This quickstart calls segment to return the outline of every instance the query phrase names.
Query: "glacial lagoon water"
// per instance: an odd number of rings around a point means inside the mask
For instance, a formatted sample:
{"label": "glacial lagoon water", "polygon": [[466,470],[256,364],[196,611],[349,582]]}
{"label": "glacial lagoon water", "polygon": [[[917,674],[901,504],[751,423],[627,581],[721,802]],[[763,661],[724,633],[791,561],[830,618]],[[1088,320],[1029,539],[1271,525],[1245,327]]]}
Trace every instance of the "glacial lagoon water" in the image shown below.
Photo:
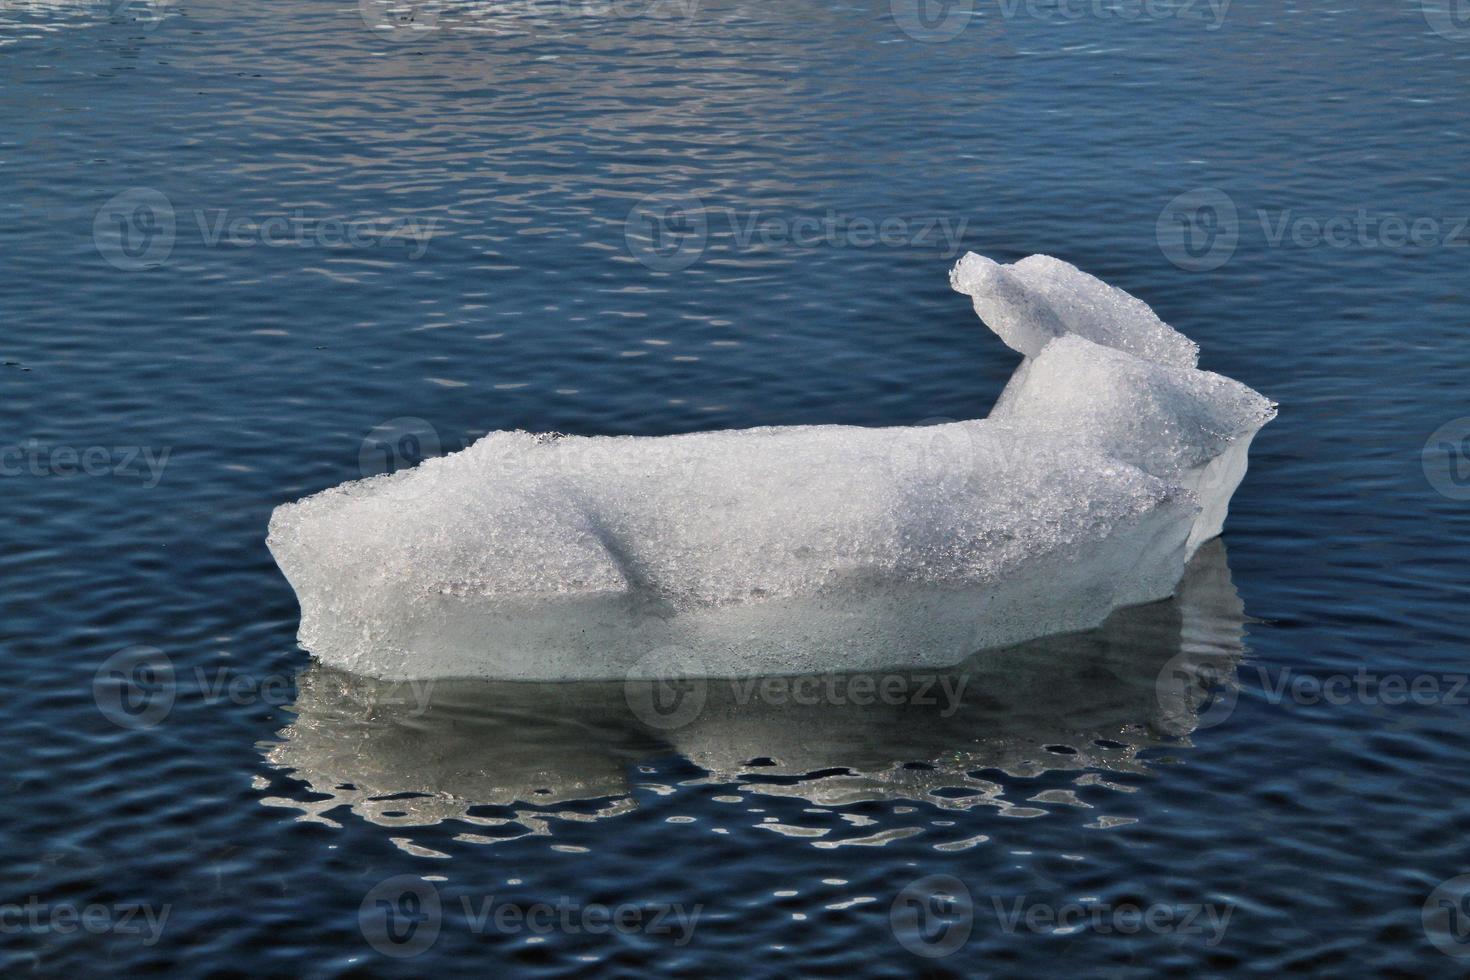
{"label": "glacial lagoon water", "polygon": [[[1320,972],[1455,975],[1463,969],[1466,792],[1466,436],[1466,91],[1470,33],[1451,7],[1431,3],[1029,4],[620,4],[74,3],[0,2],[0,407],[6,547],[0,551],[6,778],[0,946],[7,974],[569,975],[573,972],[886,976]],[[769,424],[895,425],[985,416],[1016,362],[943,278],[963,248],[1005,259],[1053,253],[1138,295],[1202,346],[1202,364],[1269,394],[1282,412],[1258,437],[1223,540],[1200,553],[1176,599],[1116,614],[1101,630],[1029,644],[925,675],[783,677],[688,686],[377,683],[317,666],[295,644],[298,607],[263,544],[278,503],[462,446],[495,429],[650,435]]]}

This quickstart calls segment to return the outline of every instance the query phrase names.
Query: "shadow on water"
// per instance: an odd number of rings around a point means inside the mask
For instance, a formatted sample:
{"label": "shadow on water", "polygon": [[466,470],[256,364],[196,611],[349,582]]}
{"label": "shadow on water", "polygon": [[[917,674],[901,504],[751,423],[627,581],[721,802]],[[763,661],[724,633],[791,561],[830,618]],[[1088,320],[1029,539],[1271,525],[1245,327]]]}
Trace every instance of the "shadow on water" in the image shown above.
{"label": "shadow on water", "polygon": [[[651,682],[547,683],[467,681],[379,682],[315,665],[300,676],[295,721],[262,747],[269,763],[307,784],[300,798],[271,797],[266,804],[301,809],[304,819],[335,823],[343,807],[370,823],[398,827],[427,826],[451,819],[483,830],[460,839],[488,842],[550,832],[552,820],[608,818],[637,809],[638,767],[677,754],[707,773],[676,787],[729,787],[730,791],[796,798],[824,807],[903,799],[953,811],[991,805],[1011,816],[1036,816],[1046,811],[1005,800],[1006,777],[1035,777],[1049,772],[1082,773],[1075,785],[1109,785],[1106,774],[1146,772],[1145,749],[1186,745],[1191,735],[1220,721],[1233,703],[1235,669],[1243,656],[1244,608],[1230,578],[1224,545],[1215,540],[1198,552],[1172,600],[1116,611],[1100,628],[985,652],[945,671],[680,682],[678,690]],[[1044,792],[1041,802],[1071,803],[1072,789]]]}

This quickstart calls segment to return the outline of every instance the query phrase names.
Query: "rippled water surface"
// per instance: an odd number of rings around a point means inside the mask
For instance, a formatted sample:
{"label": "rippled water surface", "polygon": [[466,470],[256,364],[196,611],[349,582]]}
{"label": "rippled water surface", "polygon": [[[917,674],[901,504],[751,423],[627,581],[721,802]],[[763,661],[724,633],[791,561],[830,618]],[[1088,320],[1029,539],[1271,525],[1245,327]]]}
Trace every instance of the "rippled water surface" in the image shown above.
{"label": "rippled water surface", "polygon": [[[5,519],[0,578],[5,818],[0,824],[0,950],[7,974],[534,975],[1118,975],[1310,972],[1457,976],[1470,952],[1465,886],[1470,754],[1467,744],[1466,397],[1470,25],[1433,1],[1091,4],[851,2],[355,4],[322,0],[0,0],[0,411]],[[1203,365],[1249,383],[1283,406],[1259,439],[1222,542],[1200,553],[1175,600],[1116,613],[1102,629],[992,653],[930,676],[844,677],[707,682],[679,718],[615,685],[382,684],[316,667],[296,645],[297,603],[263,545],[274,505],[504,428],[649,435],[762,424],[900,424],[984,415],[1016,361],[945,283],[962,248],[1007,259],[1052,252],[1139,295],[1203,347]],[[689,927],[584,929],[595,908],[683,914]],[[552,929],[485,909],[556,913]]]}

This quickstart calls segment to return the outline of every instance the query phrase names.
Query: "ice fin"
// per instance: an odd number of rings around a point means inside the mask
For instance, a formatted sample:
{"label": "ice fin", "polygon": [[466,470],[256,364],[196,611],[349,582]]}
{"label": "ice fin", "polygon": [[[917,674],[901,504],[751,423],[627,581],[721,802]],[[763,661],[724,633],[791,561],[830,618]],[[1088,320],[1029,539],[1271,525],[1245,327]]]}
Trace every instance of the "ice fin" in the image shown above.
{"label": "ice fin", "polygon": [[971,252],[961,259],[950,275],[953,289],[971,297],[977,314],[1011,347],[1028,357],[1036,356],[1049,341],[1068,333],[1154,362],[1180,367],[1193,367],[1197,363],[1198,345],[1163,322],[1146,303],[1054,257],[1036,254],[1010,265],[1001,265]]}

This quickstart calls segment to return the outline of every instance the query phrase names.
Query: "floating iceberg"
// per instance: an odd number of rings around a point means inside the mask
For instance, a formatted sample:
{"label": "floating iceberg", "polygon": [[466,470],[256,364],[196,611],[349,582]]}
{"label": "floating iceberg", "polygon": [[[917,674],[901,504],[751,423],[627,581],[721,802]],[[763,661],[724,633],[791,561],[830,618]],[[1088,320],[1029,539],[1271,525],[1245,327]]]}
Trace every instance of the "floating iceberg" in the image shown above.
{"label": "floating iceberg", "polygon": [[951,281],[1007,344],[1026,356],[988,419],[921,427],[786,426],[652,438],[491,433],[465,450],[392,475],[352,482],[276,508],[267,543],[301,602],[300,643],[327,664],[381,678],[480,677],[539,680],[761,675],[951,665],[979,650],[1098,625],[1115,608],[1169,597],[1195,548],[1219,532],[1254,434],[1275,415],[1273,403],[1236,381],[1196,369],[1197,348],[1138,300],[1058,260],[1038,255],[1006,267],[972,254],[958,263]]}

